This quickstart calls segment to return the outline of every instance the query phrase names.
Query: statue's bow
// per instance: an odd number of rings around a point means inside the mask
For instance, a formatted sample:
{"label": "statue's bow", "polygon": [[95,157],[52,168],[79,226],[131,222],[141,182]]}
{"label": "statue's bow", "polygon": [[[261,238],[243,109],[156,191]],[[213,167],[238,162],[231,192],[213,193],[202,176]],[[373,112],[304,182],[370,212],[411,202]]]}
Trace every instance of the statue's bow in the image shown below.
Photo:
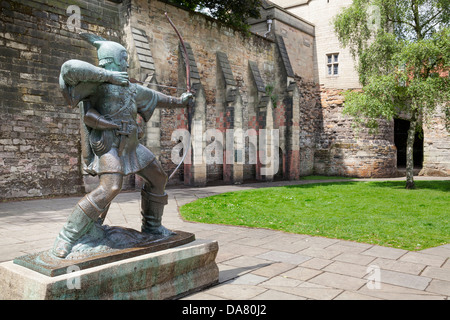
{"label": "statue's bow", "polygon": [[181,35],[176,27],[166,12],[165,15],[171,25],[179,38],[183,51],[185,58],[186,72],[187,92],[191,92],[190,70],[189,56],[188,53],[185,43]]}
{"label": "statue's bow", "polygon": [[[183,51],[185,60],[186,72],[186,84],[187,92],[191,92],[190,68],[190,64],[188,52],[183,39],[181,35],[172,21],[166,11],[165,15],[171,25],[179,38]],[[185,148],[184,153],[182,159],[173,172],[170,174],[169,179],[170,180],[178,170],[183,162],[184,163],[186,157],[189,152],[191,143],[191,111],[189,105],[188,112],[188,123],[189,139],[187,144],[184,144]]]}

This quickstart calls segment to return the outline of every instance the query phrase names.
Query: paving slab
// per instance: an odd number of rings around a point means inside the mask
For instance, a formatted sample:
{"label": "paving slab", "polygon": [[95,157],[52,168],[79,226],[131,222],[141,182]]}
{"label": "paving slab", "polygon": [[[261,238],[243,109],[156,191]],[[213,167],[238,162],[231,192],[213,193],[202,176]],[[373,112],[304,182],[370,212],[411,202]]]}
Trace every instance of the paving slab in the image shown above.
{"label": "paving slab", "polygon": [[430,277],[430,278],[442,280],[450,282],[450,273],[448,269],[440,268],[429,266],[427,266],[421,274],[421,276]]}
{"label": "paving slab", "polygon": [[258,258],[274,261],[287,263],[297,265],[302,263],[312,258],[313,257],[299,254],[294,254],[281,251],[277,251],[273,250],[275,251],[271,251],[255,256]]}
{"label": "paving slab", "polygon": [[288,287],[296,287],[303,283],[303,281],[283,276],[275,276],[268,280],[263,283],[262,282],[262,286],[267,287],[276,287],[274,286],[281,287],[279,286]]}
{"label": "paving slab", "polygon": [[226,283],[231,284],[237,285],[235,284],[248,285],[257,285],[268,280],[270,278],[248,273],[246,274],[231,280]]}
{"label": "paving slab", "polygon": [[361,265],[364,266],[371,264],[375,259],[376,261],[376,257],[367,255],[357,254],[350,250],[351,251],[344,252],[333,258],[333,260]]}
{"label": "paving slab", "polygon": [[220,300],[227,300],[224,298],[220,298],[222,297],[212,295],[204,292],[198,292],[185,297],[181,298],[181,300],[203,300],[207,301]]}
{"label": "paving slab", "polygon": [[448,297],[446,295],[423,291],[399,286],[382,283],[380,289],[370,289],[366,286],[364,286],[357,291],[358,293],[378,298],[385,300],[447,300]]}
{"label": "paving slab", "polygon": [[309,243],[303,242],[295,242],[293,243],[289,241],[283,240],[279,241],[269,241],[261,244],[260,247],[263,248],[271,250],[277,250],[286,252],[291,253],[296,253],[300,251],[310,247]]}
{"label": "paving slab", "polygon": [[320,270],[312,269],[304,267],[297,267],[281,274],[284,277],[296,279],[304,281],[308,280],[322,273],[322,271]]}
{"label": "paving slab", "polygon": [[350,276],[359,278],[363,278],[369,272],[367,267],[356,264],[338,261],[336,261],[321,270]]}
{"label": "paving slab", "polygon": [[328,250],[334,250],[342,252],[358,254],[368,249],[370,246],[368,247],[364,246],[360,246],[350,245],[342,241],[341,241],[327,247]]}
{"label": "paving slab", "polygon": [[321,237],[307,237],[309,238],[302,239],[297,242],[299,244],[305,244],[309,246],[307,247],[315,247],[324,248],[340,242],[340,240]]}
{"label": "paving slab", "polygon": [[265,267],[260,268],[251,272],[254,274],[259,275],[267,277],[273,277],[281,274],[286,272],[286,271],[294,269],[296,266],[292,264],[282,263],[284,262],[277,262],[279,263],[274,263]]}
{"label": "paving slab", "polygon": [[426,290],[427,292],[434,293],[442,295],[447,295],[447,301],[450,295],[450,283],[449,281],[439,280],[433,279],[430,283]]}
{"label": "paving slab", "polygon": [[226,248],[226,251],[233,253],[237,255],[254,256],[260,255],[269,251],[269,250],[264,248],[264,247],[251,246],[234,242],[233,243],[229,243]]}
{"label": "paving slab", "polygon": [[374,297],[367,295],[361,294],[356,292],[348,291],[344,291],[335,298],[334,300],[382,300],[382,299]]}
{"label": "paving slab", "polygon": [[411,274],[418,275],[422,273],[426,266],[427,265],[423,264],[409,262],[394,260],[381,258],[377,258],[370,264],[377,266],[381,269],[391,270],[394,271]]}
{"label": "paving slab", "polygon": [[248,300],[253,298],[268,290],[267,289],[259,286],[251,285],[246,285],[234,284],[224,283],[226,284],[221,284],[209,289],[203,291],[208,294],[229,300]]}
{"label": "paving slab", "polygon": [[267,286],[268,289],[273,290],[284,292],[304,298],[316,300],[331,300],[337,297],[343,290],[327,287],[323,287],[301,286],[296,287],[274,286]]}
{"label": "paving slab", "polygon": [[359,278],[341,274],[329,272],[324,272],[319,275],[309,280],[309,282],[322,285],[331,287],[333,288],[346,290],[355,291],[367,284],[366,280]]}
{"label": "paving slab", "polygon": [[374,246],[366,250],[361,253],[363,255],[373,256],[376,257],[392,259],[397,259],[408,253],[408,251],[401,249],[386,247],[376,246]]}
{"label": "paving slab", "polygon": [[441,268],[450,269],[450,259],[447,259],[441,267]]}
{"label": "paving slab", "polygon": [[226,265],[218,263],[219,273],[219,283],[223,283],[233,279],[237,278],[246,274],[248,273],[253,269],[246,267],[236,267],[228,265]]}
{"label": "paving slab", "polygon": [[415,289],[420,290],[425,290],[429,284],[432,278],[422,276],[418,276],[389,270],[382,269],[380,272],[380,280],[382,283],[386,283],[403,287]]}
{"label": "paving slab", "polygon": [[307,298],[292,294],[276,290],[268,289],[268,290],[258,295],[251,299],[252,300],[302,300],[307,300]]}
{"label": "paving slab", "polygon": [[343,252],[342,250],[331,249],[327,248],[315,247],[309,247],[309,248],[302,250],[298,252],[301,256],[302,255],[313,257],[316,257],[324,259],[331,259],[337,256]]}
{"label": "paving slab", "polygon": [[247,268],[250,270],[255,270],[260,268],[265,267],[273,263],[273,261],[256,257],[244,256],[239,256],[239,257],[229,260],[223,261],[222,264],[224,264],[236,267],[242,267]]}
{"label": "paving slab", "polygon": [[332,260],[325,259],[319,258],[313,257],[313,258],[301,264],[300,265],[300,266],[308,268],[317,269],[322,269],[334,261]]}
{"label": "paving slab", "polygon": [[448,258],[440,256],[434,255],[418,252],[408,252],[398,260],[401,261],[416,263],[433,266],[438,267],[442,266],[446,261]]}

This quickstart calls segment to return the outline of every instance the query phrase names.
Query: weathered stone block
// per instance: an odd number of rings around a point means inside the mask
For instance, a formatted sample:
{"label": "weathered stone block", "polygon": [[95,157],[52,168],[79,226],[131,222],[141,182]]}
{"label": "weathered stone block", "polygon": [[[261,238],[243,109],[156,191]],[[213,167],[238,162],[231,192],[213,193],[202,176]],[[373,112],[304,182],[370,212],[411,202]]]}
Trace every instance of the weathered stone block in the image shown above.
{"label": "weathered stone block", "polygon": [[198,240],[189,244],[171,249],[148,254],[75,272],[73,268],[68,273],[55,277],[49,277],[21,266],[15,264],[11,261],[0,264],[0,299],[7,300],[17,300],[21,299],[34,300],[75,300],[96,299],[107,300],[148,299],[152,300],[173,299],[204,288],[217,283],[219,271],[215,261],[218,250],[218,245],[216,241],[206,241]]}

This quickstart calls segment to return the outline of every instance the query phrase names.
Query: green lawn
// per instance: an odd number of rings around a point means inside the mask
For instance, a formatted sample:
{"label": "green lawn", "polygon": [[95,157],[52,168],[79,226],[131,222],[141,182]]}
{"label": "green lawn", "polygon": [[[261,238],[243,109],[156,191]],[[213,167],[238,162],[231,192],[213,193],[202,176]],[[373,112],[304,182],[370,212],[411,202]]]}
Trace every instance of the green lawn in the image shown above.
{"label": "green lawn", "polygon": [[412,250],[418,250],[450,243],[450,181],[416,181],[417,190],[405,190],[405,181],[393,182],[353,182],[349,181],[268,188],[263,188],[222,194],[197,200],[181,207],[181,215],[187,220],[205,223],[222,224],[274,229],[289,232],[335,238]]}

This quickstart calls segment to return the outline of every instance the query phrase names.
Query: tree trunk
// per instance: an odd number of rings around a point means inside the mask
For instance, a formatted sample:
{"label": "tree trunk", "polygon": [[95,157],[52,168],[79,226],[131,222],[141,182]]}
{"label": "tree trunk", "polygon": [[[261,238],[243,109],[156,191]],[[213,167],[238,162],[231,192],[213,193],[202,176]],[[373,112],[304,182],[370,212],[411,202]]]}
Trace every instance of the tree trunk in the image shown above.
{"label": "tree trunk", "polygon": [[413,156],[416,128],[417,124],[417,120],[415,111],[411,117],[410,126],[408,130],[407,142],[406,155],[406,189],[415,189],[414,174],[414,161]]}

